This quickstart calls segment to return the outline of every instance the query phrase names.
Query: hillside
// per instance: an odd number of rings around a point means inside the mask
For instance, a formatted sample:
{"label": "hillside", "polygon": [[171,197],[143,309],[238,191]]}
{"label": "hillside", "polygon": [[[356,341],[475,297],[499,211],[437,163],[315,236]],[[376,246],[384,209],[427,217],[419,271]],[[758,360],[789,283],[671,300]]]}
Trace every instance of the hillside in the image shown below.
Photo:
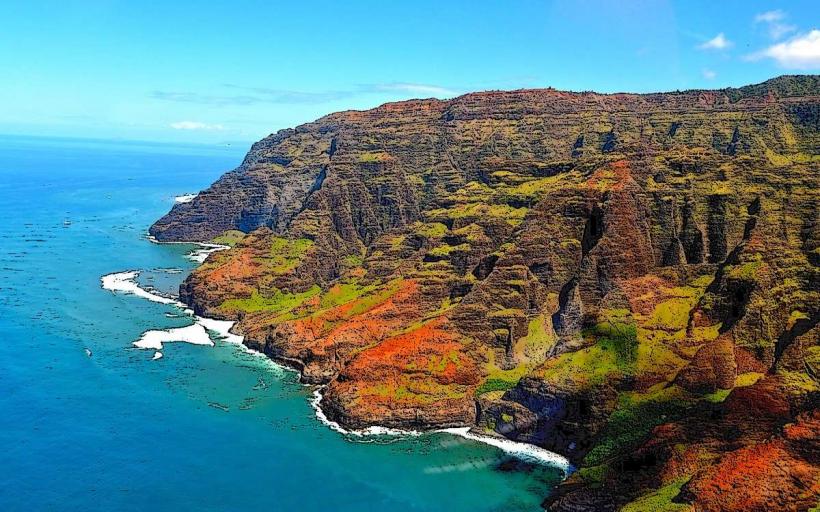
{"label": "hillside", "polygon": [[387,104],[371,110],[339,112],[254,143],[244,162],[189,202],[178,204],[149,230],[160,241],[221,241],[234,247],[211,255],[183,284],[180,296],[200,314],[235,320],[248,345],[300,369],[305,382],[326,385],[321,405],[329,417],[349,427],[376,425],[416,428],[463,426],[542,446],[569,457],[579,468],[548,500],[552,510],[805,510],[816,506],[820,485],[820,326],[820,76],[788,76],[737,89],[635,95],[560,92],[552,89],[472,93],[450,100],[417,100]]}

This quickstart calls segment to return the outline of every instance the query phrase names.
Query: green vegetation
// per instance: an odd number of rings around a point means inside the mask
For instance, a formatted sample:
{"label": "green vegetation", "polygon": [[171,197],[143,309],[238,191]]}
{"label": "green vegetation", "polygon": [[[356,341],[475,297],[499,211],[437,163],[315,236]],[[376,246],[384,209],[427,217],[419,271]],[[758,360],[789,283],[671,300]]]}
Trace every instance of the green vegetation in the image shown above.
{"label": "green vegetation", "polygon": [[730,267],[727,276],[734,279],[750,281],[755,280],[757,273],[763,264],[762,261],[753,261]]}
{"label": "green vegetation", "polygon": [[457,251],[469,251],[470,247],[469,244],[462,244],[454,246],[446,245],[446,244],[435,247],[428,251],[428,255],[435,257],[445,257],[449,256],[452,252]]}
{"label": "green vegetation", "polygon": [[587,342],[592,344],[577,351],[564,353],[548,361],[537,370],[543,379],[555,383],[573,383],[585,389],[635,374],[638,355],[638,338],[637,329],[630,313],[626,310],[608,310],[604,316],[605,320],[582,333]]}
{"label": "green vegetation", "polygon": [[724,401],[728,396],[731,393],[732,389],[719,389],[712,393],[707,394],[703,396],[704,400],[713,403],[720,403]]}
{"label": "green vegetation", "polygon": [[486,393],[496,391],[506,391],[514,387],[517,383],[519,379],[511,380],[507,380],[499,378],[489,378],[477,388],[475,394],[479,396]]}
{"label": "green vegetation", "polygon": [[516,342],[514,348],[517,359],[528,365],[540,364],[546,357],[548,351],[554,345],[556,340],[548,318],[548,314],[544,313],[538,315],[528,323],[528,331],[527,335]]}
{"label": "green vegetation", "polygon": [[259,258],[260,262],[266,266],[273,274],[284,274],[294,269],[302,260],[307,253],[313,246],[314,242],[308,239],[299,239],[293,240],[281,237],[273,237],[271,243],[270,256],[265,258]]}
{"label": "green vegetation", "polygon": [[340,304],[350,304],[350,308],[345,311],[345,317],[349,318],[365,312],[386,301],[399,290],[403,283],[403,279],[399,278],[380,286],[372,286],[362,287],[352,290],[348,294],[349,299],[345,302],[336,302]]}
{"label": "green vegetation", "polygon": [[820,392],[820,384],[814,379],[810,377],[807,373],[799,371],[789,371],[781,370],[777,373],[782,378],[784,383],[791,393],[799,395],[816,392]]}
{"label": "green vegetation", "polygon": [[360,163],[366,163],[381,162],[389,159],[390,157],[387,153],[383,152],[366,152],[360,154],[358,159]]}
{"label": "green vegetation", "polygon": [[301,304],[307,299],[319,294],[321,290],[317,285],[315,285],[304,292],[298,293],[288,293],[275,289],[273,294],[269,296],[264,296],[260,294],[258,290],[254,290],[249,298],[239,298],[229,299],[225,301],[220,305],[220,309],[228,311],[235,310],[246,312],[263,311],[269,311],[278,314],[283,314],[293,309]]}
{"label": "green vegetation", "polygon": [[362,265],[364,260],[362,256],[356,255],[346,255],[342,260],[343,266],[350,268],[358,267]]}
{"label": "green vegetation", "polygon": [[725,400],[734,388],[739,387],[746,387],[755,384],[758,380],[764,376],[764,374],[755,372],[748,372],[737,375],[733,388],[729,389],[720,389],[712,393],[707,394],[703,396],[704,400],[714,403],[719,403]]}
{"label": "green vegetation", "polygon": [[620,512],[682,512],[690,509],[690,505],[674,503],[672,499],[676,497],[680,492],[683,485],[687,483],[691,477],[685,476],[674,480],[662,487],[640,497],[636,500],[624,506]]}
{"label": "green vegetation", "polygon": [[489,185],[475,181],[471,181],[466,184],[460,189],[450,195],[449,199],[454,202],[459,203],[463,203],[490,202],[495,192]]}
{"label": "green vegetation", "polygon": [[678,330],[685,329],[689,319],[689,313],[696,303],[696,298],[672,298],[657,305],[650,320],[650,325],[672,330]]}
{"label": "green vegetation", "polygon": [[820,85],[820,78],[815,75],[793,75],[777,77],[758,84],[749,85],[738,88],[731,88],[726,90],[727,95],[731,101],[735,102],[747,97],[763,97],[772,94],[781,97],[803,96],[817,90]]}
{"label": "green vegetation", "polygon": [[450,218],[451,219],[475,219],[498,218],[506,221],[511,225],[516,226],[520,224],[524,218],[528,210],[527,208],[523,207],[516,208],[506,204],[496,204],[470,203],[468,204],[457,205],[450,208],[443,208],[429,211],[427,214],[428,218],[434,220]]}
{"label": "green vegetation", "polygon": [[213,243],[233,247],[241,240],[245,237],[245,233],[241,231],[235,230],[229,230],[214,238],[209,242]]}
{"label": "green vegetation", "polygon": [[421,404],[433,404],[443,399],[456,399],[463,398],[468,390],[468,386],[453,384],[440,384],[435,379],[429,380],[424,380],[403,375],[398,384],[394,383],[380,383],[367,388],[368,392],[380,397]]}
{"label": "green vegetation", "polygon": [[381,285],[377,284],[360,285],[356,280],[337,284],[323,292],[317,284],[302,293],[290,293],[275,289],[272,293],[262,294],[257,290],[253,291],[250,297],[225,300],[220,306],[221,310],[249,312],[264,311],[274,313],[278,322],[310,316],[316,317],[335,307],[345,306],[345,309],[334,315],[334,321],[325,327],[330,328],[334,324],[365,312],[382,303],[398,291],[402,281],[400,278]]}
{"label": "green vegetation", "polygon": [[737,375],[735,382],[735,387],[743,387],[750,386],[754,384],[760,379],[764,377],[764,373],[752,372],[748,372]]}
{"label": "green vegetation", "polygon": [[449,363],[453,363],[457,367],[461,367],[461,360],[458,352],[454,351],[451,351],[446,354],[440,356],[434,355],[429,356],[427,370],[434,374],[439,374],[445,371],[446,368]]}
{"label": "green vegetation", "polygon": [[648,437],[654,427],[675,420],[683,415],[692,402],[689,396],[677,386],[666,387],[662,384],[644,393],[625,392],[619,395],[618,407],[612,414],[600,435],[596,445],[586,456],[583,462],[583,466],[596,466],[631,450]]}
{"label": "green vegetation", "polygon": [[493,318],[509,318],[524,317],[525,315],[524,311],[520,309],[512,308],[506,308],[493,311],[488,314],[488,317]]}
{"label": "green vegetation", "polygon": [[333,286],[321,295],[319,309],[323,310],[350,302],[359,298],[371,292],[376,289],[376,285],[362,286],[356,281],[345,283],[340,283]]}
{"label": "green vegetation", "polygon": [[592,487],[598,487],[606,476],[610,469],[610,465],[605,464],[580,468],[577,473],[578,476],[583,482]]}
{"label": "green vegetation", "polygon": [[413,232],[425,238],[430,239],[439,238],[445,235],[447,231],[447,227],[443,224],[438,222],[424,223],[419,222],[413,225]]}
{"label": "green vegetation", "polygon": [[614,351],[604,349],[598,344],[578,350],[562,354],[547,361],[544,366],[536,370],[539,376],[546,381],[559,385],[563,383],[571,384],[581,390],[588,389],[608,381],[620,375]]}
{"label": "green vegetation", "polygon": [[600,323],[596,326],[594,334],[598,337],[597,343],[604,350],[610,350],[614,352],[616,365],[623,374],[633,374],[635,371],[635,365],[637,358],[637,330],[635,324],[619,323],[611,322]]}
{"label": "green vegetation", "polygon": [[564,174],[543,178],[536,178],[525,175],[515,174],[508,171],[495,171],[492,176],[500,181],[491,185],[474,181],[468,183],[458,190],[448,196],[447,201],[452,204],[448,207],[431,210],[426,213],[426,217],[432,221],[441,221],[445,219],[474,219],[477,223],[490,218],[503,220],[515,227],[520,225],[529,210],[528,207],[539,201],[551,190],[555,189],[568,175]]}
{"label": "green vegetation", "polygon": [[571,382],[582,384],[582,388],[593,387],[613,379],[635,374],[638,350],[637,333],[636,327],[630,318],[624,315],[622,311],[611,311],[609,320],[597,324],[594,328],[584,331],[584,337],[595,344],[576,351],[562,354],[556,358],[550,360],[538,371],[544,379],[554,383]]}
{"label": "green vegetation", "polygon": [[477,242],[483,240],[487,238],[484,231],[482,227],[475,223],[471,223],[461,228],[454,230],[452,234],[464,237],[468,242],[472,243]]}
{"label": "green vegetation", "polygon": [[[687,357],[691,357],[699,344],[686,342],[688,326],[691,312],[703,295],[705,288],[713,279],[713,275],[704,275],[690,281],[689,285],[662,289],[651,292],[648,296],[656,303],[651,313],[647,315],[637,315],[637,361],[635,367],[637,375],[654,375],[658,377],[674,374],[687,362]],[[693,340],[705,341],[717,338],[719,325],[704,327],[693,327],[691,334]]]}
{"label": "green vegetation", "polygon": [[648,321],[648,326],[663,329],[668,331],[673,330],[681,330],[686,328],[689,320],[689,315],[702,296],[705,288],[712,277],[706,275],[706,279],[700,278],[694,281],[691,286],[684,286],[673,288],[668,290],[667,294],[672,297],[656,305],[651,317]]}
{"label": "green vegetation", "polygon": [[520,364],[513,368],[506,370],[499,368],[496,362],[495,352],[491,351],[488,353],[487,374],[487,380],[478,387],[475,392],[476,396],[492,392],[502,392],[512,388],[519,382],[522,377],[530,371],[532,365],[524,364]]}
{"label": "green vegetation", "polygon": [[497,190],[502,202],[528,202],[533,204],[539,200],[549,192],[561,185],[561,181],[565,178],[564,174],[542,178],[527,179],[513,186],[500,186]]}

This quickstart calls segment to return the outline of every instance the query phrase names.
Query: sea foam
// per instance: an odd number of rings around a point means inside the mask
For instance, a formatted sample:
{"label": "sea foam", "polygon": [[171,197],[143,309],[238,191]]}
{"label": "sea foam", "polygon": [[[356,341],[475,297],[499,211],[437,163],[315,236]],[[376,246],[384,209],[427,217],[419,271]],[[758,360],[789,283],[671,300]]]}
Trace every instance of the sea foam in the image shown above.
{"label": "sea foam", "polygon": [[195,262],[200,263],[204,262],[208,255],[214,252],[230,249],[231,247],[226,245],[203,242],[188,242],[166,241],[159,241],[152,235],[146,233],[145,238],[149,241],[156,244],[177,244],[194,245],[198,247],[185,256],[188,259]]}
{"label": "sea foam", "polygon": [[336,422],[329,419],[321,408],[321,401],[322,399],[321,388],[315,388],[310,403],[314,410],[316,416],[319,421],[335,431],[348,436],[354,436],[361,439],[369,437],[383,436],[400,437],[417,437],[424,433],[420,431],[397,429],[381,426],[370,426],[363,429],[346,429]]}
{"label": "sea foam", "polygon": [[[431,432],[447,433],[477,442],[493,446],[512,456],[527,462],[559,468],[566,474],[572,473],[573,469],[568,459],[558,454],[531,444],[523,443],[501,438],[477,434],[471,431],[470,427],[435,429]],[[333,430],[345,435],[354,437],[360,440],[381,436],[402,437],[417,437],[423,435],[423,431],[398,429],[380,426],[372,426],[362,429],[346,429],[336,422],[329,419],[321,408],[320,404],[322,397],[321,388],[316,388],[313,393],[311,404],[318,420]]]}
{"label": "sea foam", "polygon": [[156,350],[153,360],[159,359],[162,355],[161,351],[163,343],[178,342],[184,342],[193,344],[214,346],[215,339],[238,346],[245,352],[262,358],[272,366],[280,370],[286,368],[271,360],[264,354],[249,348],[243,343],[244,337],[230,332],[235,322],[198,316],[183,303],[175,299],[161,295],[152,290],[141,287],[136,280],[141,271],[131,270],[106,275],[101,278],[102,287],[113,292],[136,296],[155,302],[174,306],[179,310],[179,314],[173,314],[165,313],[165,317],[174,318],[185,316],[192,318],[195,323],[184,327],[165,329],[156,329],[145,331],[138,340],[132,343],[136,348]]}
{"label": "sea foam", "polygon": [[183,342],[198,345],[204,345],[213,346],[214,344],[205,328],[199,323],[195,323],[188,326],[161,330],[149,330],[143,333],[139,340],[133,342],[133,346],[144,349],[153,349],[159,352],[163,347],[163,343],[178,342]]}
{"label": "sea foam", "polygon": [[198,248],[186,255],[186,258],[197,263],[203,263],[211,253],[224,250],[230,249],[230,246],[218,244],[204,243],[198,243]]}
{"label": "sea foam", "polygon": [[174,199],[176,203],[186,203],[190,202],[195,198],[196,198],[198,194],[184,194],[182,195],[176,196]]}
{"label": "sea foam", "polygon": [[164,343],[177,342],[183,342],[198,345],[215,345],[208,331],[213,331],[217,338],[236,343],[235,338],[239,338],[238,343],[242,343],[242,338],[230,333],[233,322],[215,320],[197,316],[181,302],[175,299],[161,295],[154,291],[142,287],[137,283],[136,279],[140,272],[134,270],[105,275],[101,279],[102,287],[113,292],[137,296],[153,302],[171,305],[181,310],[183,314],[192,318],[195,322],[188,326],[166,329],[158,329],[145,331],[137,341],[133,342],[133,346],[143,349],[152,349],[159,353]]}
{"label": "sea foam", "polygon": [[477,434],[471,431],[469,427],[442,429],[439,432],[445,432],[475,441],[494,446],[511,455],[525,461],[540,464],[544,464],[562,469],[566,475],[572,471],[572,466],[566,458],[558,454],[534,445],[514,441],[507,439]]}
{"label": "sea foam", "polygon": [[131,271],[119,272],[106,275],[101,277],[102,288],[114,292],[118,292],[130,295],[134,295],[155,302],[180,306],[184,306],[182,303],[175,299],[161,295],[153,291],[140,287],[136,280],[140,272],[133,270]]}
{"label": "sea foam", "polygon": [[206,329],[217,334],[223,341],[245,347],[243,343],[244,337],[230,332],[235,322],[232,321],[218,320],[205,317],[195,316],[197,323]]}

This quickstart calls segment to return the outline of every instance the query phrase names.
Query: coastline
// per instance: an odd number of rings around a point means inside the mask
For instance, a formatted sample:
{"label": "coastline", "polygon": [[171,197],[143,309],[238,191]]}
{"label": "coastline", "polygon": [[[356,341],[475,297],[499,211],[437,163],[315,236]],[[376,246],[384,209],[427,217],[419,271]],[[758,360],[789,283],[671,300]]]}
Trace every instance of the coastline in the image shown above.
{"label": "coastline", "polygon": [[469,426],[427,430],[404,430],[374,425],[360,430],[350,430],[345,428],[338,423],[327,418],[321,407],[321,385],[314,389],[313,397],[310,402],[316,413],[317,419],[333,430],[345,435],[361,438],[378,436],[415,437],[431,433],[446,433],[495,447],[510,455],[531,463],[547,465],[561,469],[564,473],[565,478],[575,471],[569,460],[561,455],[531,444],[514,441],[504,438],[479,434],[473,431]]}
{"label": "coastline", "polygon": [[184,245],[189,245],[198,246],[198,249],[195,249],[185,256],[188,259],[197,263],[203,263],[211,253],[223,250],[228,250],[231,246],[206,242],[166,242],[160,241],[150,234],[147,234],[143,237],[150,242],[159,245],[165,244]]}
{"label": "coastline", "polygon": [[[155,350],[152,360],[162,360],[162,343],[185,342],[201,345],[215,345],[207,331],[215,333],[220,340],[240,347],[243,351],[263,358],[278,368],[300,373],[297,362],[278,361],[261,352],[248,347],[244,342],[244,336],[230,332],[236,322],[229,320],[220,320],[196,315],[191,308],[176,298],[165,296],[139,285],[136,280],[140,270],[128,270],[104,275],[100,279],[102,288],[116,294],[133,295],[151,301],[179,308],[183,314],[192,318],[194,323],[187,327],[145,331],[137,341],[133,342],[134,348]],[[503,438],[475,433],[470,426],[419,431],[415,430],[404,430],[374,425],[360,430],[347,429],[338,423],[329,419],[321,408],[322,386],[302,384],[313,388],[312,396],[309,402],[318,421],[332,430],[359,441],[380,436],[391,437],[416,437],[429,433],[446,433],[492,446],[509,455],[527,462],[555,467],[562,470],[566,479],[575,469],[568,460],[561,455],[531,444],[518,442]],[[208,343],[200,336],[184,339],[172,339],[179,330],[189,329],[194,326],[199,326],[208,338]],[[230,248],[216,244],[204,244],[190,241],[190,245],[204,246],[212,252]],[[148,240],[157,244],[163,244],[167,242],[160,242],[148,236]],[[149,337],[154,343],[140,343]],[[194,251],[185,257],[191,259]],[[168,242],[172,243],[189,243],[189,242]],[[165,333],[164,338],[158,333]]]}

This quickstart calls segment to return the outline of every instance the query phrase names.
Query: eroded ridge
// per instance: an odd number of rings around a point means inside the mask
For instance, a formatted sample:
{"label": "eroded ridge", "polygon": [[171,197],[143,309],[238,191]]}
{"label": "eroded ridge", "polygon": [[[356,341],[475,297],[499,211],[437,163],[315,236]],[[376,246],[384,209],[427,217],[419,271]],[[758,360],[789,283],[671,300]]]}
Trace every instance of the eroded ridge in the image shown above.
{"label": "eroded ridge", "polygon": [[549,498],[553,510],[766,510],[804,510],[815,505],[820,486],[818,389],[820,296],[820,222],[818,218],[820,91],[818,76],[782,77],[747,88],[648,95],[575,93],[546,90],[475,93],[448,101],[422,100],[388,104],[366,112],[340,112],[257,142],[241,166],[186,203],[178,204],[150,230],[160,240],[217,241],[234,247],[211,255],[182,285],[181,298],[201,315],[232,320],[248,345],[302,370],[303,381],[326,385],[321,403],[329,418],[353,429],[376,425],[408,429],[463,427],[541,446],[569,457],[580,469]]}

